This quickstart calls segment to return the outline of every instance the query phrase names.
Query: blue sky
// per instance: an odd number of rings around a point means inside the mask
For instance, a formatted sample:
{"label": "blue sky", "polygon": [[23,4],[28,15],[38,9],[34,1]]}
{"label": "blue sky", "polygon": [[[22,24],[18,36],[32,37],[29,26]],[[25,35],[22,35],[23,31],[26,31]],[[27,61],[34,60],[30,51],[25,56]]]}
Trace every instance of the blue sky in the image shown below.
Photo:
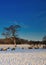
{"label": "blue sky", "polygon": [[1,34],[3,30],[3,28],[8,26],[12,24],[17,24],[21,25],[21,29],[18,34],[20,38],[24,38],[30,40],[42,40],[43,36],[46,35],[46,0],[0,0],[0,38],[2,38],[2,35]]}

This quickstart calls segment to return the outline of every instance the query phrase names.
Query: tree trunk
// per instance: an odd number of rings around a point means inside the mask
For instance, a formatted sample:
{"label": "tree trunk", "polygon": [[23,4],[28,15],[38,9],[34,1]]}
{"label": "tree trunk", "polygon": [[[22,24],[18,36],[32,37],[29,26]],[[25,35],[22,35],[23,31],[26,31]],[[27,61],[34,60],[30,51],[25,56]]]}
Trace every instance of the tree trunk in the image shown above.
{"label": "tree trunk", "polygon": [[13,42],[16,48],[16,41],[14,37],[10,39],[13,41]]}
{"label": "tree trunk", "polygon": [[16,42],[15,37],[13,41],[15,45],[16,48]]}

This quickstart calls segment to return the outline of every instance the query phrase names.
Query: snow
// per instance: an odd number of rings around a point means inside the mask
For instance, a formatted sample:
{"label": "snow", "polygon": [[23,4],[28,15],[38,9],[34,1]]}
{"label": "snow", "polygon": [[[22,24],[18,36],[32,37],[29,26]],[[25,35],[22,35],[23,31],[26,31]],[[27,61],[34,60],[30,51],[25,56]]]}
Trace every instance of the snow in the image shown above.
{"label": "snow", "polygon": [[9,49],[6,51],[0,51],[0,65],[46,65],[46,49],[23,49],[17,48],[14,50]]}

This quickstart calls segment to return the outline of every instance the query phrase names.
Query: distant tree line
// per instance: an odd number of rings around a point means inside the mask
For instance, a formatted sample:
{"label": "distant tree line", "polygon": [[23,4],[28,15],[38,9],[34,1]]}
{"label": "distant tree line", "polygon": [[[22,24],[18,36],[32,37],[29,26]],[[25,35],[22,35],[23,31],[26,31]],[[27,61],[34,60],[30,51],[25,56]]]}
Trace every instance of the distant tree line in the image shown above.
{"label": "distant tree line", "polygon": [[43,44],[44,45],[45,44],[46,46],[46,36],[43,37],[42,41],[29,41],[24,39],[18,38],[17,39],[18,33],[17,35],[18,30],[22,27],[19,25],[11,25],[7,27],[4,27],[4,32],[1,34],[6,38],[2,40],[1,38],[0,40],[0,44],[7,44],[5,43],[10,44],[10,43],[13,44],[26,44],[33,45],[31,44],[35,45],[38,45]]}

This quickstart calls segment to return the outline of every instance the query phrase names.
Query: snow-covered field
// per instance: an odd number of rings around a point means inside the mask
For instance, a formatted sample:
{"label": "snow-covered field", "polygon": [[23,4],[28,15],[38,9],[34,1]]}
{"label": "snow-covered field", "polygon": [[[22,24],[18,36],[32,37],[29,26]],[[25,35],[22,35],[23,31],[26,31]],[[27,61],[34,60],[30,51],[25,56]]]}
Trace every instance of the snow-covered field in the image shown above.
{"label": "snow-covered field", "polygon": [[6,51],[0,51],[0,65],[46,65],[46,49],[17,49],[19,48],[15,49],[16,50],[12,51],[10,49]]}

